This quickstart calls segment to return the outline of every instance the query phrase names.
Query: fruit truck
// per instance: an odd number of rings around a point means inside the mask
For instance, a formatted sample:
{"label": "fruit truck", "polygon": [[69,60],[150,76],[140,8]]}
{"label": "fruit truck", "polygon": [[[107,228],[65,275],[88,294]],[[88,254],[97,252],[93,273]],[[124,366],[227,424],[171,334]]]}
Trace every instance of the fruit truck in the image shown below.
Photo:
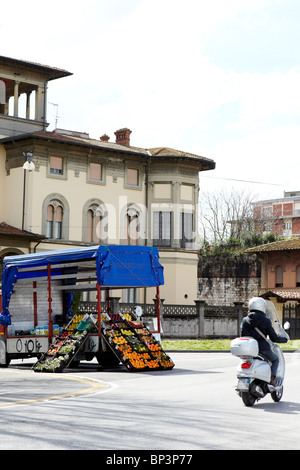
{"label": "fruit truck", "polygon": [[[158,250],[154,247],[102,245],[80,248],[5,257],[2,278],[2,310],[0,314],[0,367],[8,366],[12,359],[16,359],[34,357],[38,358],[47,355],[60,338],[62,330],[66,332],[78,314],[71,311],[75,292],[97,291],[97,310],[93,318],[95,327],[89,331],[88,338],[72,356],[73,364],[79,363],[80,359],[90,360],[96,357],[100,364],[113,366],[122,362],[130,370],[135,370],[134,364],[139,364],[139,368],[143,370],[142,363],[148,368],[156,362],[163,368],[172,368],[174,364],[158,344],[155,334],[160,336],[160,309],[159,286],[164,283],[163,267],[160,263]],[[156,287],[157,332],[150,332],[138,316],[112,313],[110,306],[110,293],[112,289],[133,288],[141,288]],[[136,356],[140,353],[139,362],[129,361],[130,352]],[[90,319],[90,315],[85,315],[84,320]],[[101,295],[105,298],[105,302],[101,302]]]}

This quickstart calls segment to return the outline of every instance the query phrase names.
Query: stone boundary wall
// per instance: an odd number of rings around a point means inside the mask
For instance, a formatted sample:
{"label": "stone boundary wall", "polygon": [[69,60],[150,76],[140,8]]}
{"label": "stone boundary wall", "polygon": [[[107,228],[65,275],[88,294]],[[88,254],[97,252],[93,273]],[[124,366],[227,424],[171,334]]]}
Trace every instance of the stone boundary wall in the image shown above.
{"label": "stone boundary wall", "polygon": [[200,256],[198,266],[198,299],[205,299],[208,305],[221,305],[228,306],[233,305],[234,301],[244,302],[250,298],[260,294],[261,284],[261,262],[254,256],[240,254],[237,256]]}
{"label": "stone boundary wall", "polygon": [[209,305],[221,305],[228,306],[232,305],[234,301],[238,301],[242,302],[252,297],[259,296],[261,291],[261,282],[260,278],[200,278],[198,281],[198,287],[199,297],[205,299]]}

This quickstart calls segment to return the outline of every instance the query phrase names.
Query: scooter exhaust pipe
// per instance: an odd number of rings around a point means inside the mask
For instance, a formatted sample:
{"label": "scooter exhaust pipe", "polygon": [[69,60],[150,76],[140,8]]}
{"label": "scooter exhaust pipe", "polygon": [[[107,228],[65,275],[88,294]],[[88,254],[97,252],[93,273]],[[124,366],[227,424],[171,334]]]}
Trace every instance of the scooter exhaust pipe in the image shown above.
{"label": "scooter exhaust pipe", "polygon": [[262,389],[259,385],[256,385],[253,391],[252,390],[253,395],[257,396],[258,398],[262,398],[266,395],[265,394]]}

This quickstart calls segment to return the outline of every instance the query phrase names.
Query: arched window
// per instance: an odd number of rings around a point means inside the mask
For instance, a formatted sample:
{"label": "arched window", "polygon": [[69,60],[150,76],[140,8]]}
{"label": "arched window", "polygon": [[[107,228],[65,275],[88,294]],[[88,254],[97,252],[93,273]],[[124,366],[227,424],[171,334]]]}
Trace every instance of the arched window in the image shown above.
{"label": "arched window", "polygon": [[54,208],[52,204],[50,204],[47,206],[47,210],[46,227],[46,237],[48,238],[52,238],[53,236],[53,230],[54,212]]}
{"label": "arched window", "polygon": [[63,208],[58,201],[52,201],[47,207],[46,231],[46,237],[49,238],[62,239],[62,232],[63,212]]}
{"label": "arched window", "polygon": [[55,225],[54,238],[61,239],[62,237],[62,231],[63,213],[63,209],[61,205],[59,205],[56,207],[55,216]]}
{"label": "arched window", "polygon": [[83,241],[94,243],[100,243],[106,240],[107,236],[107,218],[106,216],[107,212],[103,203],[100,200],[94,199],[89,201],[84,205],[83,214]]}
{"label": "arched window", "polygon": [[120,239],[121,243],[131,245],[140,245],[144,244],[145,236],[145,231],[146,209],[142,204],[133,203],[129,203],[124,206],[121,211],[120,216]]}
{"label": "arched window", "polygon": [[101,220],[99,212],[96,207],[90,207],[88,211],[87,212],[87,218],[86,237],[86,241],[89,242],[94,242],[99,243],[100,241],[101,228],[100,225],[101,224]]}
{"label": "arched window", "polygon": [[65,198],[58,194],[53,194],[46,197],[43,204],[43,214],[42,229],[47,238],[60,239],[68,239],[69,221],[68,223],[69,215],[69,207],[67,202]]}
{"label": "arched window", "polygon": [[126,230],[125,235],[126,236],[125,241],[128,245],[136,245],[138,244],[139,232],[139,213],[137,209],[133,206],[129,206],[126,214],[125,229]]}
{"label": "arched window", "polygon": [[283,287],[283,270],[282,266],[277,266],[275,270],[275,286],[278,287]]}
{"label": "arched window", "polygon": [[[3,272],[3,259],[7,256],[11,256],[22,255],[25,253],[20,250],[16,248],[6,248],[2,250],[0,250],[0,280]],[[0,302],[0,305],[2,308],[1,304]]]}

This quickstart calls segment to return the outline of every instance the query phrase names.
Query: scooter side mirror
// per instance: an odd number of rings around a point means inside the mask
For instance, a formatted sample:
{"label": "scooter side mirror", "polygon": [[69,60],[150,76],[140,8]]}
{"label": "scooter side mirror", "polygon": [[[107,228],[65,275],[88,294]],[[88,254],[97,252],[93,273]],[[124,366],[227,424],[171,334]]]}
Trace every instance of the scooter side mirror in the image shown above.
{"label": "scooter side mirror", "polygon": [[285,322],[283,326],[284,330],[288,330],[290,327],[290,323],[289,322]]}

